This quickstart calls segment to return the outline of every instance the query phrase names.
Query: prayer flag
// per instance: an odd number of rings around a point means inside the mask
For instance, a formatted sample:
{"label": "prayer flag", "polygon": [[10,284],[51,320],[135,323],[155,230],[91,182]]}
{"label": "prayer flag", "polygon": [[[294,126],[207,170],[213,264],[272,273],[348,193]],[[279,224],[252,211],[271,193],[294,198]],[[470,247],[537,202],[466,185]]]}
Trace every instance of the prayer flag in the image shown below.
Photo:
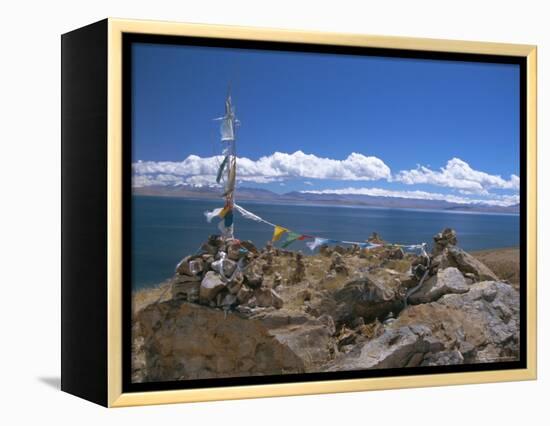
{"label": "prayer flag", "polygon": [[272,241],[278,241],[284,233],[288,232],[289,230],[283,227],[276,225],[275,225],[273,234]]}

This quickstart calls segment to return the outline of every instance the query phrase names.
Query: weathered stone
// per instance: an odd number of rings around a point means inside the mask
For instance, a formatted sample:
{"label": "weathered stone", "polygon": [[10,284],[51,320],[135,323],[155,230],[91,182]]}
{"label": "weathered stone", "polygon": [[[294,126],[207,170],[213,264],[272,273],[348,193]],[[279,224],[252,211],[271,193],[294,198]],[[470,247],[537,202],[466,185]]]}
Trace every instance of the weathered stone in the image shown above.
{"label": "weathered stone", "polygon": [[177,274],[184,275],[194,275],[189,268],[189,261],[193,258],[190,256],[188,256],[184,258],[177,264],[175,271]]}
{"label": "weathered stone", "polygon": [[133,368],[136,372],[135,376],[140,382],[264,375],[294,374],[315,371],[331,359],[332,340],[326,326],[308,315],[282,310],[249,315],[223,311],[189,303],[165,302],[148,306],[136,316],[136,327],[140,329],[139,348]]}
{"label": "weathered stone", "polygon": [[441,351],[434,354],[431,353],[426,355],[423,360],[421,366],[432,366],[451,365],[464,364],[464,358],[460,351],[456,350],[451,351]]}
{"label": "weathered stone", "polygon": [[346,249],[343,247],[339,245],[337,245],[333,247],[333,252],[338,254],[342,255],[346,253]]}
{"label": "weathered stone", "polygon": [[301,252],[297,252],[295,257],[296,261],[294,271],[292,272],[290,280],[292,284],[296,284],[300,282],[304,279],[306,272],[306,268],[303,259],[303,255]]}
{"label": "weathered stone", "polygon": [[275,288],[283,284],[283,279],[282,275],[278,272],[275,272],[273,280],[273,287]]}
{"label": "weathered stone", "polygon": [[261,307],[274,307],[277,309],[283,308],[283,301],[281,297],[272,289],[266,288],[259,288],[254,291],[254,296],[256,299],[256,304]]}
{"label": "weathered stone", "polygon": [[298,292],[296,296],[297,296],[298,299],[300,299],[305,302],[311,300],[312,296],[312,294],[311,290],[307,289],[303,289]]}
{"label": "weathered stone", "polygon": [[243,273],[244,277],[244,282],[251,288],[258,288],[262,285],[263,279],[263,275],[257,272],[258,265],[259,264],[255,263],[249,266]]}
{"label": "weathered stone", "polygon": [[396,248],[390,248],[388,251],[387,257],[388,259],[399,260],[403,259],[405,255],[403,249],[399,247],[394,247]]}
{"label": "weathered stone", "polygon": [[213,271],[208,271],[200,284],[200,299],[201,303],[206,303],[214,300],[219,292],[226,288],[226,286],[217,273]]}
{"label": "weathered stone", "polygon": [[201,282],[200,278],[196,276],[177,275],[172,279],[171,290],[171,294],[174,299],[179,299],[186,300],[190,302],[194,303],[198,302],[199,298],[199,294]]}
{"label": "weathered stone", "polygon": [[224,256],[222,256],[217,260],[211,263],[211,269],[218,273],[226,278],[230,278],[235,271],[237,264],[236,262]]}
{"label": "weathered stone", "polygon": [[241,252],[241,244],[237,242],[233,242],[227,245],[227,255],[229,259],[236,261],[243,255],[245,254]]}
{"label": "weathered stone", "polygon": [[220,302],[218,306],[219,306],[225,309],[228,309],[236,305],[238,302],[237,296],[234,294],[228,293],[223,296],[223,297]]}
{"label": "weathered stone", "polygon": [[440,232],[433,237],[434,241],[434,244],[432,252],[433,255],[436,256],[443,251],[446,247],[451,246],[455,246],[457,243],[457,238],[456,233],[453,229],[447,228]]}
{"label": "weathered stone", "polygon": [[448,248],[448,253],[459,270],[465,274],[470,273],[476,277],[478,281],[494,280],[498,280],[497,275],[484,264],[468,253],[457,247]]}
{"label": "weathered stone", "polygon": [[260,313],[251,318],[262,321],[262,323],[276,339],[286,345],[303,360],[306,371],[319,371],[320,366],[330,360],[332,356],[332,343],[330,331],[323,323],[309,315],[304,313],[298,313],[288,310],[282,309],[280,310]]}
{"label": "weathered stone", "polygon": [[328,245],[324,244],[322,245],[321,245],[319,249],[319,253],[323,256],[325,256],[330,257],[333,251]]}
{"label": "weathered stone", "polygon": [[421,326],[413,327],[388,328],[382,335],[365,343],[358,345],[349,353],[337,358],[327,370],[332,371],[345,371],[363,369],[414,367],[420,365],[426,353],[441,351],[442,345],[432,338],[429,328]]}
{"label": "weathered stone", "polygon": [[328,314],[324,314],[317,318],[318,322],[319,320],[327,329],[327,330],[331,336],[335,334],[336,330],[333,318],[329,315]]}
{"label": "weathered stone", "polygon": [[338,252],[334,251],[331,256],[331,266],[330,264],[329,270],[335,271],[337,273],[348,275],[348,269],[344,262],[342,255]]}
{"label": "weathered stone", "polygon": [[415,324],[424,324],[432,330],[434,336],[440,340],[445,346],[445,350],[452,350],[457,348],[468,362],[484,362],[492,356],[491,362],[519,359],[519,294],[511,285],[496,281],[486,281],[472,284],[468,292],[461,294],[448,294],[431,303],[410,306],[402,312],[392,327],[397,327]]}
{"label": "weathered stone", "polygon": [[381,244],[385,243],[385,242],[377,232],[372,232],[371,236],[369,237],[367,241],[372,243],[375,244]]}
{"label": "weathered stone", "polygon": [[350,322],[358,316],[362,316],[367,323],[377,318],[382,319],[391,311],[398,312],[403,304],[404,295],[396,287],[400,281],[391,281],[383,282],[370,275],[367,275],[359,279],[350,281],[333,295],[338,307],[334,315],[336,322]]}
{"label": "weathered stone", "polygon": [[253,292],[247,288],[243,286],[239,289],[239,290],[237,294],[237,299],[239,304],[245,304],[252,298],[253,294]]}
{"label": "weathered stone", "polygon": [[215,255],[218,251],[219,250],[218,247],[215,246],[207,243],[202,243],[200,250],[204,252],[211,255]]}
{"label": "weathered stone", "polygon": [[227,284],[227,288],[229,292],[229,293],[237,295],[243,285],[242,282],[237,281],[233,281],[228,283]]}
{"label": "weathered stone", "polygon": [[260,253],[259,252],[255,245],[249,240],[245,240],[240,242],[241,246],[250,252],[256,255],[256,254]]}
{"label": "weathered stone", "polygon": [[408,300],[411,304],[428,303],[438,299],[445,294],[454,293],[463,293],[468,292],[469,288],[463,275],[457,268],[453,267],[443,269],[439,269],[436,275],[429,278],[414,294],[410,295]]}

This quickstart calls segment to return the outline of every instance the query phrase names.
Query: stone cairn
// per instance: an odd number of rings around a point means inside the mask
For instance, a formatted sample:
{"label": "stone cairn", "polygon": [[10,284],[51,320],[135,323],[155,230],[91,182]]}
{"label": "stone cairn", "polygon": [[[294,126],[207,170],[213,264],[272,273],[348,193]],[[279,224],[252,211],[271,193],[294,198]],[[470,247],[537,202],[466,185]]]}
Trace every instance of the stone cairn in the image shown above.
{"label": "stone cairn", "polygon": [[274,253],[275,249],[268,243],[265,249],[260,252],[251,241],[225,240],[220,235],[211,235],[201,247],[198,254],[186,257],[177,264],[171,287],[173,299],[229,310],[239,307],[273,307],[279,310],[283,305],[283,301],[276,291],[264,284],[264,274],[271,274]]}

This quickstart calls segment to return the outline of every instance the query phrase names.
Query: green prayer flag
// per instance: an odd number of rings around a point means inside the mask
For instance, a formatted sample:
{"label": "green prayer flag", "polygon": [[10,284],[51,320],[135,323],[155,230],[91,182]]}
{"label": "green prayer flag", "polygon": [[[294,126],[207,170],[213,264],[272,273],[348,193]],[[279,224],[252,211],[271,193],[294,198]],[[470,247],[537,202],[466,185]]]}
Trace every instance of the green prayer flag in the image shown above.
{"label": "green prayer flag", "polygon": [[291,231],[287,233],[287,235],[286,240],[282,246],[282,248],[286,248],[287,247],[291,244],[297,240],[303,235]]}

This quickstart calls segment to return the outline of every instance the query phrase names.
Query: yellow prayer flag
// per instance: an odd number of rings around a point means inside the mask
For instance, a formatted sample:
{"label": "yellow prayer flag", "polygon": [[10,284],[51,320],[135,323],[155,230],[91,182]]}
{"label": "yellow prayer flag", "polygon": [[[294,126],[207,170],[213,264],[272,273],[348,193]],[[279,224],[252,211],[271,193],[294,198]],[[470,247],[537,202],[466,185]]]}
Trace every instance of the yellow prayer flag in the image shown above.
{"label": "yellow prayer flag", "polygon": [[223,207],[223,208],[218,214],[219,217],[224,218],[225,216],[231,209],[230,209],[227,205]]}
{"label": "yellow prayer flag", "polygon": [[284,228],[280,226],[276,225],[274,229],[272,240],[273,241],[278,241],[284,233],[288,232],[288,229]]}

